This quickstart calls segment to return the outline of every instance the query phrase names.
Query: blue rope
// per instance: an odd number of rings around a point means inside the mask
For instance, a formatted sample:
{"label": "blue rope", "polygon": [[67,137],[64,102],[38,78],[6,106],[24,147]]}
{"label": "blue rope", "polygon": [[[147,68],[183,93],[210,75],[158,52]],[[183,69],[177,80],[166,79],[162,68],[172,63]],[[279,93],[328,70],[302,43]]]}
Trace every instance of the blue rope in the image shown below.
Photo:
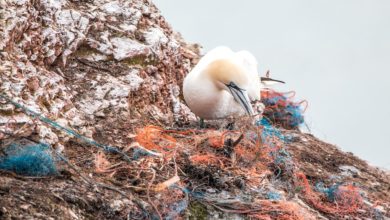
{"label": "blue rope", "polygon": [[38,143],[40,144],[35,144],[24,146],[17,144],[13,144],[9,145],[4,149],[5,153],[5,156],[0,157],[0,169],[5,170],[11,171],[21,175],[32,176],[42,176],[57,175],[58,173],[55,161],[52,156],[50,147],[46,144]]}
{"label": "blue rope", "polygon": [[31,117],[36,118],[45,123],[57,129],[65,132],[70,135],[72,135],[88,144],[89,144],[98,148],[100,148],[107,152],[116,153],[122,155],[128,162],[132,161],[130,157],[123,152],[117,148],[112,146],[102,144],[95,141],[86,137],[81,135],[75,131],[69,128],[64,127],[44,116],[14,101],[10,98],[4,94],[0,94],[0,97],[4,99],[16,107],[23,110],[25,113]]}
{"label": "blue rope", "polygon": [[318,182],[315,187],[317,191],[318,191],[326,195],[327,199],[332,202],[334,202],[336,201],[337,193],[339,192],[339,188],[342,184],[341,183],[337,183],[329,187],[325,187],[323,183],[322,182]]}
{"label": "blue rope", "polygon": [[272,201],[278,201],[282,199],[282,198],[281,194],[277,192],[269,191],[266,195],[267,199],[271,200]]}

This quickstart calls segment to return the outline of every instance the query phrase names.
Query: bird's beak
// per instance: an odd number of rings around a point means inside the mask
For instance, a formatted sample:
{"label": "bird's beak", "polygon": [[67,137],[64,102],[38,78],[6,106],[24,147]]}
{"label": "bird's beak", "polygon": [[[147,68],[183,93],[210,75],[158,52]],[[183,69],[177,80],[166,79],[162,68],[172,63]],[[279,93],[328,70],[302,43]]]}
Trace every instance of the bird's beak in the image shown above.
{"label": "bird's beak", "polygon": [[247,91],[238,87],[235,83],[231,82],[228,84],[226,84],[226,85],[236,101],[243,107],[248,115],[254,115],[254,112],[252,106],[251,106],[249,97]]}
{"label": "bird's beak", "polygon": [[269,86],[281,83],[285,84],[285,82],[280,80],[273,79],[268,77],[261,77],[261,83],[262,83],[267,86]]}

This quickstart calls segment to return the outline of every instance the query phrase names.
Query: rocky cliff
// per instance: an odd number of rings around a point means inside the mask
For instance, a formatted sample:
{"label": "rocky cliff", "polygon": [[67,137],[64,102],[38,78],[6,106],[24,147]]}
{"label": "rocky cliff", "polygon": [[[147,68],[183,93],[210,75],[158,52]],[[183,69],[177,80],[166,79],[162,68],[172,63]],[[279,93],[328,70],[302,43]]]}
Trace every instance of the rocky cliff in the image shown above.
{"label": "rocky cliff", "polygon": [[122,1],[0,0],[0,95],[0,132],[1,156],[6,157],[8,147],[15,144],[22,147],[43,143],[48,146],[56,170],[55,175],[22,175],[15,171],[0,170],[0,216],[5,219],[146,219],[151,218],[232,219],[385,219],[389,217],[390,201],[390,179],[389,174],[308,134],[267,125],[251,126],[244,120],[238,123],[237,131],[227,131],[212,125],[206,130],[197,128],[195,117],[186,106],[181,95],[181,85],[184,77],[200,57],[199,45],[187,43],[169,26],[152,2],[145,0]]}

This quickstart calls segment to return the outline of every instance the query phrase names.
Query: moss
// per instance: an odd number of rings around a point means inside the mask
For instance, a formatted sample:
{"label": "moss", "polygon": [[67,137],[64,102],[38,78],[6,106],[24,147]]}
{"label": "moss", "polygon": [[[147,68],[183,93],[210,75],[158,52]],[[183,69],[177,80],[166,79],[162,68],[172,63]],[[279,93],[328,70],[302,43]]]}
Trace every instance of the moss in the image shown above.
{"label": "moss", "polygon": [[0,115],[6,116],[10,116],[14,114],[15,113],[14,109],[15,111],[14,107],[8,104],[9,105],[4,105],[0,106]]}
{"label": "moss", "polygon": [[196,202],[191,202],[189,208],[187,209],[186,218],[189,219],[198,220],[207,219],[208,215],[208,211],[206,206],[200,203],[195,201]]}
{"label": "moss", "polygon": [[[138,66],[145,67],[149,65],[154,65],[155,67],[158,63],[158,59],[152,55],[147,56],[143,55],[139,55],[133,57],[122,60],[121,63],[122,63],[128,66]],[[97,50],[92,48],[87,45],[83,44],[85,45],[81,45],[73,55],[73,57],[76,57],[83,58],[91,56],[94,54],[102,54]],[[110,55],[106,55],[108,59],[104,61],[112,61],[114,56]]]}
{"label": "moss", "polygon": [[81,45],[73,55],[74,57],[78,57],[82,58],[90,56],[94,54],[102,54],[97,50],[92,48],[85,44]]}
{"label": "moss", "polygon": [[295,191],[294,189],[295,193],[300,193],[304,192],[304,187],[300,186],[295,187]]}
{"label": "moss", "polygon": [[130,58],[125,59],[122,61],[121,62],[129,66],[136,66],[147,67],[148,65],[152,65],[156,66],[158,62],[158,61],[151,56],[138,55]]}

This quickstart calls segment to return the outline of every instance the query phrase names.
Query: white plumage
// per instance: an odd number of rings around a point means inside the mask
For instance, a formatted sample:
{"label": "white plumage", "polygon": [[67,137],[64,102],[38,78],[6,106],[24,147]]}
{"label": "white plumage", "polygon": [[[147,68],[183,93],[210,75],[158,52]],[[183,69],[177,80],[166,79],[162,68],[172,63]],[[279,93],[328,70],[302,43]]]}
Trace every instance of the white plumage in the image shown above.
{"label": "white plumage", "polygon": [[199,117],[205,119],[219,119],[231,116],[253,115],[254,113],[251,105],[251,101],[260,100],[260,77],[257,71],[257,62],[254,56],[249,51],[240,51],[236,53],[227,47],[217,47],[206,54],[186,77],[183,84],[183,92],[185,100],[190,109]]}

